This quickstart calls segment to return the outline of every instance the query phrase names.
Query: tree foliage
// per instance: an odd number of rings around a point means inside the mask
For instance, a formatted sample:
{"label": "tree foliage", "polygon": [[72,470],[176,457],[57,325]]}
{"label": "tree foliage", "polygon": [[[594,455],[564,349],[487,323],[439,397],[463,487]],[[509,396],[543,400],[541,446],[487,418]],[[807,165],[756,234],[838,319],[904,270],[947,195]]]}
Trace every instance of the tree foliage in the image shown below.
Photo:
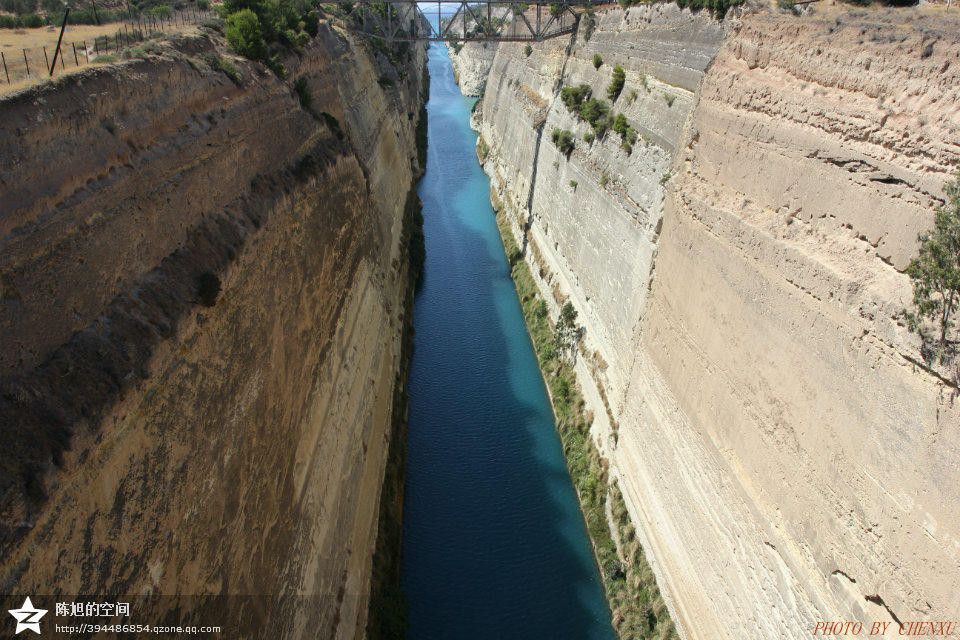
{"label": "tree foliage", "polygon": [[583,329],[576,324],[577,312],[572,303],[568,301],[563,306],[554,329],[554,346],[563,359],[575,364],[577,347],[582,336]]}
{"label": "tree foliage", "polygon": [[607,97],[613,102],[615,102],[621,93],[625,83],[625,71],[620,65],[616,65],[613,69],[611,81],[607,89]]}
{"label": "tree foliage", "polygon": [[[299,48],[305,45],[311,36],[316,34],[319,15],[308,0],[225,0],[220,10],[228,25],[225,35],[236,52],[246,57],[266,63],[281,75],[282,68],[268,59],[268,44],[276,42],[289,47]],[[251,20],[251,14],[256,20]]]}
{"label": "tree foliage", "polygon": [[259,19],[256,13],[250,9],[243,9],[228,15],[226,22],[225,37],[230,45],[237,53],[250,59],[262,61],[266,60],[267,49]]}
{"label": "tree foliage", "polygon": [[935,359],[942,363],[952,361],[957,352],[957,342],[954,338],[955,317],[960,297],[960,168],[955,179],[946,185],[947,202],[936,210],[934,229],[920,236],[921,247],[918,257],[911,262],[906,271],[911,279],[913,287],[913,310],[906,313],[909,329],[921,335],[924,358],[929,362]]}
{"label": "tree foliage", "polygon": [[575,145],[573,135],[571,131],[567,130],[554,129],[551,136],[552,141],[564,155],[569,156]]}
{"label": "tree foliage", "polygon": [[606,102],[591,97],[592,91],[588,85],[582,84],[577,87],[562,87],[561,92],[561,99],[570,112],[579,119],[587,121],[594,130],[596,137],[602,138],[611,124],[609,113],[610,109]]}

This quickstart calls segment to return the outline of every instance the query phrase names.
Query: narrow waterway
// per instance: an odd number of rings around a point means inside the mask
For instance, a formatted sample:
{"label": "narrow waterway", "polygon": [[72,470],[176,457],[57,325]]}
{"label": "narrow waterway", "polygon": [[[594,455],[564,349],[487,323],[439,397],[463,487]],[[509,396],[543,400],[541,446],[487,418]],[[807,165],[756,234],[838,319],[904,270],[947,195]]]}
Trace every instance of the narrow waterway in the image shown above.
{"label": "narrow waterway", "polygon": [[403,540],[403,587],[410,601],[410,638],[558,639],[614,638],[610,617],[578,504],[564,461],[547,396],[513,285],[489,200],[489,181],[478,165],[475,153],[476,134],[467,126],[473,101],[463,98],[455,84],[445,46],[433,44],[430,50],[431,95],[428,104],[428,163],[419,191],[424,207],[426,250],[425,278],[415,304],[415,346],[409,383],[410,414]]}

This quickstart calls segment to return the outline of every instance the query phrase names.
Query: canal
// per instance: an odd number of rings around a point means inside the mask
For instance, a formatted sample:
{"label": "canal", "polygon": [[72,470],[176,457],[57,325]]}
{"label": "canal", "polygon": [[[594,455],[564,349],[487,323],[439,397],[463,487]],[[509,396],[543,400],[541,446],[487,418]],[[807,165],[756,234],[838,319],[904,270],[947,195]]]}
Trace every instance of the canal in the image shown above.
{"label": "canal", "polygon": [[475,156],[476,134],[467,126],[473,100],[460,96],[444,45],[432,44],[429,55],[431,90],[428,106],[428,162],[418,191],[423,202],[426,261],[423,285],[415,301],[415,344],[410,375],[410,412],[403,540],[403,587],[410,603],[410,638],[492,639],[527,638],[612,639],[614,634],[588,537],[563,457],[549,402],[512,282],[489,198],[489,183]]}

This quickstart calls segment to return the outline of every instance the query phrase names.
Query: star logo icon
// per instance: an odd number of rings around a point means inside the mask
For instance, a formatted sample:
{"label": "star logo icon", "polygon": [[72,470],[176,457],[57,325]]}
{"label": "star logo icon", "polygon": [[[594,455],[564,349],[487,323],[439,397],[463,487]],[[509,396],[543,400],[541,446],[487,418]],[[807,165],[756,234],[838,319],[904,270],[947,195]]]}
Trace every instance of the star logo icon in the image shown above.
{"label": "star logo icon", "polygon": [[27,596],[21,608],[17,609],[8,610],[11,615],[17,620],[17,624],[15,634],[19,634],[23,630],[31,630],[40,635],[39,621],[49,610],[38,609],[33,606],[30,597]]}

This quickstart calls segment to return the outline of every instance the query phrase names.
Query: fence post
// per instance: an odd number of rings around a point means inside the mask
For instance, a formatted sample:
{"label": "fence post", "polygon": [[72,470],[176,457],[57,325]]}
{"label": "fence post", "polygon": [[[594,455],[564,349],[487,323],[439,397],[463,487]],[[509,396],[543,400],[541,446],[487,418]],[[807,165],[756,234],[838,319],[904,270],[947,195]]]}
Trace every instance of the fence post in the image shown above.
{"label": "fence post", "polygon": [[79,67],[78,57],[76,49],[75,42],[74,43],[70,43],[72,44],[75,60],[75,66]]}
{"label": "fence post", "polygon": [[0,58],[2,58],[4,70],[5,72],[8,84],[10,83],[9,73],[7,67],[7,65],[5,61],[5,56],[1,50],[0,53]]}
{"label": "fence post", "polygon": [[[53,63],[50,68],[50,74],[51,78],[55,69],[55,65],[61,48],[62,40],[70,10],[68,5],[65,10],[65,11],[56,49],[54,55]],[[65,67],[62,56],[60,58],[62,69],[65,69]]]}
{"label": "fence post", "polygon": [[29,65],[25,49],[22,49],[23,54],[25,62],[26,69],[27,75],[28,77],[30,74]]}
{"label": "fence post", "polygon": [[87,46],[85,43],[85,39],[83,42],[83,49],[85,54],[86,62],[89,63],[90,61]]}
{"label": "fence post", "polygon": [[45,67],[49,67],[49,61],[46,50],[45,46],[42,46],[45,59]]}

